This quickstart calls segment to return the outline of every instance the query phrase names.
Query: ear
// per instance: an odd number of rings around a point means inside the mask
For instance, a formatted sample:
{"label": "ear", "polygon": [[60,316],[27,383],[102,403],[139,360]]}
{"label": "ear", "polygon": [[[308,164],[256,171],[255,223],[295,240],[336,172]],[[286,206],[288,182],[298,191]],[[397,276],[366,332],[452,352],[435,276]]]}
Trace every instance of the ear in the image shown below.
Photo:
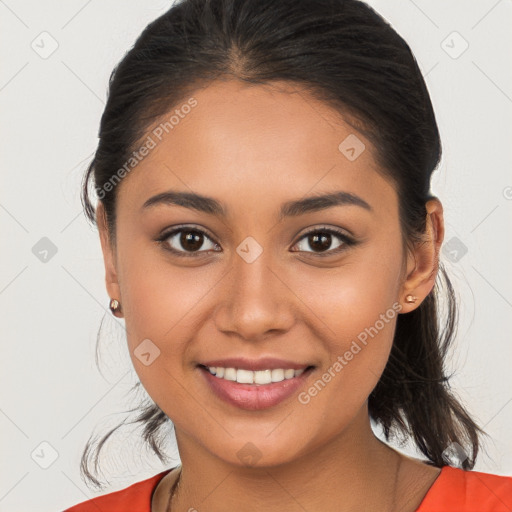
{"label": "ear", "polygon": [[[98,227],[105,268],[105,278],[107,293],[111,299],[117,299],[122,306],[122,303],[116,265],[116,254],[108,232],[106,215],[103,203],[99,200],[96,212],[96,222]],[[122,313],[118,310],[115,314],[115,316],[122,317]]]}
{"label": "ear", "polygon": [[[439,256],[440,250],[444,237],[444,227],[443,208],[439,199],[435,198],[430,200],[426,204],[427,216],[426,223],[426,232],[424,236],[424,241],[417,243],[412,251],[408,253],[407,270],[407,276],[402,288],[400,296],[402,307],[401,313],[407,313],[417,308],[434,287],[435,281],[439,267]],[[410,294],[418,298],[414,303],[408,303],[404,298]]]}

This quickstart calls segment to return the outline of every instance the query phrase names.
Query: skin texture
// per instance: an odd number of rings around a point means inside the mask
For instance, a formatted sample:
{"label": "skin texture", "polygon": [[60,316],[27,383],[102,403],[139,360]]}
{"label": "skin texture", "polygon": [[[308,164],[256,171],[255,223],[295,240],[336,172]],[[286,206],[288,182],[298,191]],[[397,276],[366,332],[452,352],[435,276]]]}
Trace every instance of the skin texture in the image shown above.
{"label": "skin texture", "polygon": [[[252,359],[271,356],[316,366],[300,391],[307,390],[348,349],[357,336],[398,303],[403,315],[418,307],[434,286],[444,229],[442,204],[436,199],[428,202],[426,241],[410,252],[403,253],[398,213],[398,197],[394,186],[378,172],[371,143],[351,127],[337,112],[299,88],[284,83],[252,86],[236,81],[217,81],[193,94],[198,103],[118,185],[117,242],[114,248],[108,237],[101,202],[97,214],[109,296],[119,300],[126,323],[128,343],[135,370],[147,392],[174,423],[182,467],[180,487],[173,501],[173,510],[229,511],[238,509],[276,511],[339,511],[341,502],[344,510],[415,510],[441,470],[400,454],[379,440],[371,430],[366,401],[384,369],[392,346],[396,314],[308,404],[299,403],[296,395],[269,409],[249,412],[223,402],[209,390],[196,364],[216,358],[243,356]],[[279,221],[277,214],[283,202],[339,189],[358,195],[372,206],[371,212],[355,205],[338,206]],[[219,200],[229,212],[225,219],[179,206],[161,205],[142,211],[146,199],[170,189],[203,194]],[[175,257],[165,246],[190,254],[176,236],[161,243],[154,241],[166,230],[183,223],[206,230],[200,256]],[[320,256],[344,243],[334,234],[328,247],[316,252],[304,233],[325,226],[343,230],[359,243],[331,256]],[[337,147],[349,134],[355,134],[367,148],[352,162]],[[264,250],[256,260],[249,264],[235,250],[250,235]],[[146,338],[160,349],[160,355],[147,367],[133,353]],[[159,484],[152,503],[153,512],[165,510],[173,474]],[[257,448],[259,457],[253,466],[245,466],[237,454],[249,441]],[[414,305],[404,302],[410,292],[418,298]]]}

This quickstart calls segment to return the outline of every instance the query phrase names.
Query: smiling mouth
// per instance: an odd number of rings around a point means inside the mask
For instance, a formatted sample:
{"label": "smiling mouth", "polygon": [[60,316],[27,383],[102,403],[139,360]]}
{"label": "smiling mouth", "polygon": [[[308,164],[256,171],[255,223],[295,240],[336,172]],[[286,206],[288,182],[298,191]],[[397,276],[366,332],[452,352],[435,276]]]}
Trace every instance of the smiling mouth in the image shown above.
{"label": "smiling mouth", "polygon": [[300,376],[304,373],[310,372],[315,367],[311,365],[301,369],[285,368],[264,369],[255,371],[244,369],[231,367],[209,366],[200,364],[199,367],[213,375],[217,378],[241,384],[251,384],[255,386],[259,386],[266,385],[292,379]]}

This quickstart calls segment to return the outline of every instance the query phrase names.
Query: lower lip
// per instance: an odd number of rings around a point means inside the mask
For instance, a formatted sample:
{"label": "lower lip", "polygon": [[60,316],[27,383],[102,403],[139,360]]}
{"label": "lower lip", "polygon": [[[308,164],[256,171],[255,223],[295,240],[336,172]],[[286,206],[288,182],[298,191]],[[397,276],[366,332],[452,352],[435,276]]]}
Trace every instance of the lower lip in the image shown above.
{"label": "lower lip", "polygon": [[243,384],[217,377],[210,373],[205,367],[198,366],[210,387],[217,396],[227,402],[237,407],[248,410],[259,410],[269,408],[278,404],[285,400],[295,393],[303,384],[313,369],[311,366],[299,376],[279,382],[262,385],[247,384]]}

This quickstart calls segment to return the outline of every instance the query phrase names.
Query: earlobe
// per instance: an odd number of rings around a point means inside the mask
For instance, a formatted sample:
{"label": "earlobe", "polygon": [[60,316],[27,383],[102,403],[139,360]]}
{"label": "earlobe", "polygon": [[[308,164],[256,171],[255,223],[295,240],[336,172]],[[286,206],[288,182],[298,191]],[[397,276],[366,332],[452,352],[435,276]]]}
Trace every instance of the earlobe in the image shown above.
{"label": "earlobe", "polygon": [[[121,297],[116,265],[116,260],[108,230],[106,215],[103,203],[99,201],[96,212],[96,221],[99,233],[104,262],[105,272],[105,280],[107,292],[110,298],[110,309],[115,316],[119,316],[121,313],[120,307]],[[113,308],[114,300],[118,305]]]}
{"label": "earlobe", "polygon": [[[441,202],[436,198],[429,200],[426,204],[427,215],[426,222],[426,230],[424,240],[415,246],[412,256],[415,262],[415,268],[408,275],[406,280],[403,285],[401,298],[402,296],[404,301],[402,313],[406,313],[411,311],[420,305],[433,289],[439,268],[439,255],[441,246],[444,236],[444,227],[443,210]],[[417,300],[412,300],[413,296]]]}

